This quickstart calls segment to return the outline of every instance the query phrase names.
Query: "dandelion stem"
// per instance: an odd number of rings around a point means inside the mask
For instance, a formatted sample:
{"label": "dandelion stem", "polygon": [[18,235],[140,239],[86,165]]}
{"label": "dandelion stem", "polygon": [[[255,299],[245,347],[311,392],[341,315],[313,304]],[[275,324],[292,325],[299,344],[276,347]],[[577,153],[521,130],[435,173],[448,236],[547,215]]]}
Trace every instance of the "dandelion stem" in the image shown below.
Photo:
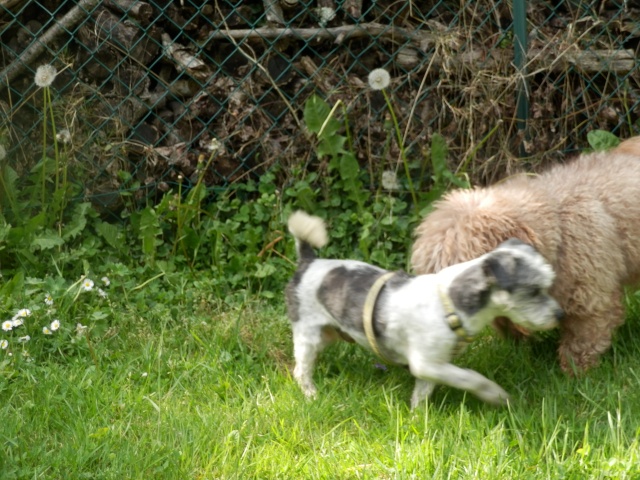
{"label": "dandelion stem", "polygon": [[404,141],[400,130],[398,121],[391,103],[391,100],[385,88],[382,92],[391,115],[397,139],[398,145],[406,176],[413,202],[416,207],[418,204],[417,196],[415,190],[410,174],[408,162],[406,157],[406,153],[404,145]]}

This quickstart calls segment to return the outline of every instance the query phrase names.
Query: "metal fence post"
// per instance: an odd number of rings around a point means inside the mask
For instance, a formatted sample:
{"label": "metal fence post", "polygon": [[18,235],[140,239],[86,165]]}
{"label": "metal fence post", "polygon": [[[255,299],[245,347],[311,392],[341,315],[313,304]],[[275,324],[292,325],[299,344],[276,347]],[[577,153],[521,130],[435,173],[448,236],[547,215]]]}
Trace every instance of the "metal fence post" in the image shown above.
{"label": "metal fence post", "polygon": [[[517,90],[517,97],[516,118],[518,130],[522,132],[524,140],[527,140],[527,122],[529,114],[529,104],[528,87],[526,77],[527,49],[526,1],[527,0],[514,0],[513,6],[514,50],[514,62],[519,74],[519,78]],[[520,156],[526,156],[527,152],[523,141],[520,146]]]}

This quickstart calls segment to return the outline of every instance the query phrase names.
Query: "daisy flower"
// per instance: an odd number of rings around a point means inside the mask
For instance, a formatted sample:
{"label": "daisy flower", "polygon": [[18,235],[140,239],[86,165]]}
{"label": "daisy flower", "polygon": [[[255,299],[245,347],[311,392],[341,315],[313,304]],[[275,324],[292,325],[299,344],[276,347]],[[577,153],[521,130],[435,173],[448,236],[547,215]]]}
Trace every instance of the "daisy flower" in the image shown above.
{"label": "daisy flower", "polygon": [[26,309],[22,309],[17,312],[16,317],[23,317],[23,318],[31,315],[31,311],[32,310],[24,308]]}
{"label": "daisy flower", "polygon": [[2,349],[4,350],[8,348],[9,342],[5,339],[1,340],[0,341],[0,349]]}
{"label": "daisy flower", "polygon": [[389,72],[381,67],[370,72],[368,76],[368,82],[370,86],[373,90],[382,90],[388,87],[390,83],[391,78]]}
{"label": "daisy flower", "polygon": [[2,328],[4,331],[8,331],[12,330],[13,326],[13,321],[11,320],[7,320],[2,323]]}
{"label": "daisy flower", "polygon": [[32,338],[28,335],[25,336],[17,338],[20,343],[25,343],[27,342]]}
{"label": "daisy flower", "polygon": [[45,300],[44,300],[46,305],[51,306],[54,304],[52,296],[48,293],[45,296]]}
{"label": "daisy flower", "polygon": [[22,318],[15,316],[12,320],[12,326],[15,328],[20,326],[24,324],[24,322],[22,319]]}
{"label": "daisy flower", "polygon": [[103,290],[100,288],[97,289],[98,295],[102,298],[107,298],[108,294]]}
{"label": "daisy flower", "polygon": [[84,291],[90,291],[92,290],[94,286],[94,282],[90,279],[86,278],[88,279],[84,279],[82,283],[82,287]]}
{"label": "daisy flower", "polygon": [[37,86],[42,88],[46,87],[50,87],[54,80],[57,74],[57,70],[54,66],[50,65],[42,65],[37,68],[34,80]]}
{"label": "daisy flower", "polygon": [[43,334],[47,335],[51,335],[52,333],[52,332],[49,328],[45,326],[42,330]]}
{"label": "daisy flower", "polygon": [[76,332],[77,334],[81,334],[84,333],[87,327],[81,324],[82,323],[77,323],[76,328]]}
{"label": "daisy flower", "polygon": [[101,278],[101,280],[105,286],[109,286],[110,284],[110,279],[107,277],[105,276]]}
{"label": "daisy flower", "polygon": [[60,321],[56,319],[54,320],[53,320],[50,326],[51,330],[53,331],[57,331],[60,327]]}

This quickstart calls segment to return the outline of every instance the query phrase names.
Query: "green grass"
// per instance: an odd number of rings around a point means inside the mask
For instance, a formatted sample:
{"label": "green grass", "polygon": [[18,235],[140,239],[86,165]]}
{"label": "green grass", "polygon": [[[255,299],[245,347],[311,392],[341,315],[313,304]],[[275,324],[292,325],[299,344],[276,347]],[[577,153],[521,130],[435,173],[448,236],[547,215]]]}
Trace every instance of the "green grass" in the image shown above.
{"label": "green grass", "polygon": [[533,479],[638,478],[640,474],[638,415],[640,408],[640,343],[632,332],[638,321],[632,318],[619,332],[614,347],[598,369],[579,379],[567,378],[557,367],[552,341],[520,345],[494,338],[489,331],[458,362],[493,378],[512,394],[514,401],[508,408],[495,408],[457,390],[439,386],[428,406],[410,412],[408,404],[414,380],[401,368],[378,369],[371,354],[352,344],[330,346],[321,357],[315,375],[320,392],[316,401],[306,401],[291,377],[291,339],[283,306],[250,301],[240,305],[175,305],[144,312],[117,305],[119,323],[96,344],[97,366],[84,354],[29,363],[0,364],[0,477],[4,479],[274,479],[395,479],[426,478]]}

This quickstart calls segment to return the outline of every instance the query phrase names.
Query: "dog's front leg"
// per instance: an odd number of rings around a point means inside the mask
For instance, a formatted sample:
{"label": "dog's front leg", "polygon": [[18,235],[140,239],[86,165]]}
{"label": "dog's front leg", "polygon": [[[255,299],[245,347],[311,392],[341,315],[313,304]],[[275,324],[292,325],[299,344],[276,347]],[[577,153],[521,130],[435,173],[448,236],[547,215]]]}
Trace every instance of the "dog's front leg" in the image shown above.
{"label": "dog's front leg", "polygon": [[412,410],[419,406],[424,400],[430,396],[434,389],[436,385],[434,382],[422,379],[417,378],[411,400],[411,408]]}
{"label": "dog's front leg", "polygon": [[475,371],[458,367],[452,364],[432,363],[411,363],[410,368],[411,372],[417,379],[412,399],[412,407],[416,406],[432,392],[433,386],[429,387],[429,383],[441,384],[471,392],[484,401],[497,405],[505,405],[509,398],[508,393],[497,384]]}

